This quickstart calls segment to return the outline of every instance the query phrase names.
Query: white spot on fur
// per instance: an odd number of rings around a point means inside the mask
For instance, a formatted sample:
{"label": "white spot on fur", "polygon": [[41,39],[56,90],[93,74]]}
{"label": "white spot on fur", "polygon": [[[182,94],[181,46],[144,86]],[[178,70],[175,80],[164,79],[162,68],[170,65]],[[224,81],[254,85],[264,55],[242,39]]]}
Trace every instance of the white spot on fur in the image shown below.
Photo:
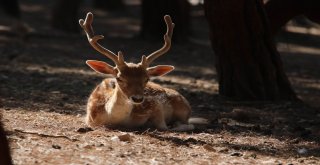
{"label": "white spot on fur", "polygon": [[123,94],[118,91],[118,93],[112,96],[105,106],[108,116],[108,123],[111,124],[125,124],[130,120],[130,116],[133,106],[131,102],[123,96]]}
{"label": "white spot on fur", "polygon": [[209,124],[209,123],[208,119],[197,117],[191,117],[193,118],[189,118],[188,123],[191,124],[200,124],[204,125]]}

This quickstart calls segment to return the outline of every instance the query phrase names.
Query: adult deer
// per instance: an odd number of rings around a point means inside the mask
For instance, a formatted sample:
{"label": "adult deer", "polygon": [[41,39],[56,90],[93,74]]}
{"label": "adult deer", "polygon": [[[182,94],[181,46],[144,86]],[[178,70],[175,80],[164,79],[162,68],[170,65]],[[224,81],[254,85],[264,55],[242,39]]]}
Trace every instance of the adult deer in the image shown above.
{"label": "adult deer", "polygon": [[150,82],[150,77],[165,75],[173,70],[175,66],[165,65],[158,65],[153,67],[149,67],[154,60],[167,52],[171,46],[171,41],[174,25],[171,19],[167,14],[164,18],[167,26],[167,31],[164,37],[164,44],[162,48],[154,52],[148,56],[142,56],[141,62],[137,64],[125,62],[121,51],[118,52],[118,55],[103,47],[97,41],[104,38],[102,35],[95,35],[92,27],[93,15],[89,11],[85,20],[79,19],[80,25],[86,33],[89,42],[93,48],[113,61],[116,66],[112,66],[102,61],[88,60],[86,62],[94,71],[112,76],[115,78],[106,78],[94,89],[89,98],[87,105],[86,123],[90,126],[98,126],[105,125],[109,126],[136,127],[151,124],[150,126],[162,130],[168,130],[168,123],[181,123],[172,130],[188,130],[193,129],[193,125],[187,123],[191,112],[191,108],[187,100],[180,94],[174,90],[162,87],[160,85]]}

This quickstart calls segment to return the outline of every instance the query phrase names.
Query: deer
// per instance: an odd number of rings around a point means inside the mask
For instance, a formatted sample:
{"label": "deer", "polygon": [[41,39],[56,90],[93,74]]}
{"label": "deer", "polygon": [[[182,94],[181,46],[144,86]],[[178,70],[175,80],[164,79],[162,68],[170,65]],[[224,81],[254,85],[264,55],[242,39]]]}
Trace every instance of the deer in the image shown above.
{"label": "deer", "polygon": [[85,20],[81,19],[78,22],[86,34],[88,41],[93,48],[100,53],[113,61],[115,67],[103,61],[91,60],[87,60],[86,63],[90,68],[99,73],[111,76],[111,78],[106,78],[99,84],[95,88],[90,95],[87,104],[85,121],[87,125],[92,127],[105,126],[113,127],[136,128],[144,126],[149,126],[161,130],[169,130],[168,124],[176,125],[170,130],[185,131],[194,129],[194,125],[187,123],[191,113],[191,107],[188,100],[175,90],[163,87],[150,81],[151,77],[163,76],[174,70],[174,66],[168,65],[162,65],[150,66],[153,61],[164,54],[168,52],[171,47],[171,41],[174,25],[169,15],[165,15],[164,18],[167,28],[164,38],[164,45],[158,50],[147,56],[142,55],[141,62],[137,63],[125,62],[122,50],[116,54],[101,45],[97,42],[105,37],[102,35],[95,35],[92,25],[93,19],[93,15],[90,11],[86,16]]}

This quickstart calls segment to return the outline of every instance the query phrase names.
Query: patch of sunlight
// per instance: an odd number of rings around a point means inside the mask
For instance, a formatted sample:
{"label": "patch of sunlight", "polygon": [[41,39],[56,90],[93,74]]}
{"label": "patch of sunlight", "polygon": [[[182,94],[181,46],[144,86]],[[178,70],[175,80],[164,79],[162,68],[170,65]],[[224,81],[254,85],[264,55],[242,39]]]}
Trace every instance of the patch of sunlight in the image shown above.
{"label": "patch of sunlight", "polygon": [[8,26],[0,25],[0,31],[10,31],[12,29]]}
{"label": "patch of sunlight", "polygon": [[22,5],[21,3],[20,8],[23,12],[37,12],[45,10],[44,6],[40,5],[32,4],[33,5],[27,4],[29,5],[23,4]]}
{"label": "patch of sunlight", "polygon": [[[140,5],[142,3],[141,0],[124,0],[124,3],[128,5]],[[205,3],[204,2],[204,0],[188,0],[191,5],[196,5]]]}
{"label": "patch of sunlight", "polygon": [[282,52],[299,53],[305,53],[313,55],[320,55],[320,48],[304,46],[295,44],[283,43],[278,43],[277,45],[278,51]]}
{"label": "patch of sunlight", "polygon": [[302,27],[292,26],[287,26],[285,29],[290,32],[297,33],[305,34],[314,35],[320,36],[320,29],[315,27],[309,28]]}
{"label": "patch of sunlight", "polygon": [[[28,66],[25,68],[20,68],[29,71],[33,71],[51,74],[78,74],[90,76],[95,76],[100,75],[104,77],[109,76],[107,75],[97,74],[97,73],[88,69],[71,68],[57,67],[53,67],[45,65],[30,65],[32,66]],[[216,80],[212,79],[213,80],[206,80],[200,79],[194,80],[194,79],[187,76],[183,76],[179,75],[180,76],[175,76],[165,75],[167,76],[157,78],[165,81],[169,81],[177,84],[186,85],[195,84],[198,86],[202,86],[202,87],[207,89],[211,89],[215,88],[218,84],[217,84]],[[209,72],[209,68],[207,71]]]}
{"label": "patch of sunlight", "polygon": [[[218,85],[217,81],[213,78],[209,79],[210,80],[200,79],[196,79],[192,77],[184,75],[173,75],[175,76],[170,75],[166,75],[166,76],[154,78],[161,81],[165,81],[170,82],[184,86],[190,86],[203,89],[208,91],[208,92],[217,90],[218,89]],[[95,72],[88,69],[71,68],[61,67],[55,67],[44,65],[30,65],[25,67],[22,67],[19,69],[34,72],[40,72],[50,74],[77,74],[89,76],[112,77],[108,75],[99,74]],[[212,70],[204,68],[197,68],[197,70],[205,72],[212,74],[213,72]],[[196,69],[191,69],[194,70]]]}
{"label": "patch of sunlight", "polygon": [[196,5],[205,3],[204,2],[204,0],[188,0],[191,4],[192,5]]}
{"label": "patch of sunlight", "polygon": [[196,79],[197,80],[191,79],[189,78],[191,77],[181,76],[171,76],[167,75],[163,77],[159,77],[155,78],[158,79],[171,82],[177,84],[189,86],[192,86],[204,89],[211,90],[209,91],[213,90],[218,89],[218,84],[214,79],[210,80]]}
{"label": "patch of sunlight", "polygon": [[292,77],[289,75],[290,82],[292,82],[294,84],[303,84],[303,87],[309,88],[317,90],[320,90],[320,80],[307,78],[297,77]]}
{"label": "patch of sunlight", "polygon": [[188,72],[198,74],[196,73],[201,73],[201,75],[207,74],[208,75],[215,75],[217,74],[215,70],[213,68],[214,68],[212,65],[212,68],[205,67],[191,66],[187,66],[189,67],[176,67],[174,71],[182,71],[180,72],[186,71]]}
{"label": "patch of sunlight", "polygon": [[[53,67],[45,65],[30,65],[25,68],[23,68],[24,70],[31,71],[44,72],[50,74],[62,74],[60,73],[67,74],[74,74],[89,75],[93,75],[91,76],[97,75],[96,72],[94,72],[88,69],[88,70],[81,69],[77,68],[73,68],[57,67]],[[45,68],[47,69],[44,69]]]}

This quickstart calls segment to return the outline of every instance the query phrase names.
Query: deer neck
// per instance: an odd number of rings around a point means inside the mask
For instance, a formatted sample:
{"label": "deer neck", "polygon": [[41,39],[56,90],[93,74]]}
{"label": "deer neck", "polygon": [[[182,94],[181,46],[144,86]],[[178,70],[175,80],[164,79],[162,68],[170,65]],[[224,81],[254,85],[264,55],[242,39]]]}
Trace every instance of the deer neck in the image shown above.
{"label": "deer neck", "polygon": [[121,90],[118,86],[117,84],[116,86],[113,94],[110,98],[106,105],[106,112],[107,110],[109,120],[111,124],[125,124],[129,119],[133,106],[129,99],[127,97]]}

